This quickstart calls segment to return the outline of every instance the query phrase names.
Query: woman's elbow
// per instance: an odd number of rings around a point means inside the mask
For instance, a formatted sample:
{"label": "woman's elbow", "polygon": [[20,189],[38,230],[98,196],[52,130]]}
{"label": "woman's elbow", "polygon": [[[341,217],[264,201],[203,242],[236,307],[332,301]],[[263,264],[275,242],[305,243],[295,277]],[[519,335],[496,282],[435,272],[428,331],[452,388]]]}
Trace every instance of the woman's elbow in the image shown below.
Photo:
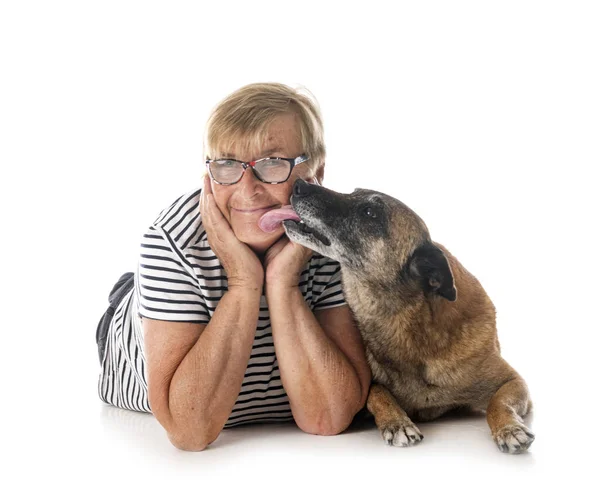
{"label": "woman's elbow", "polygon": [[352,421],[354,414],[350,413],[348,414],[338,414],[334,416],[330,414],[321,414],[320,416],[297,422],[300,429],[306,433],[322,436],[332,436],[340,434],[347,429]]}
{"label": "woman's elbow", "polygon": [[205,450],[211,443],[215,441],[218,436],[218,432],[216,435],[212,436],[207,433],[198,434],[200,433],[191,434],[183,432],[172,432],[167,434],[169,441],[177,448],[184,451],[193,452],[197,452]]}
{"label": "woman's elbow", "polygon": [[305,432],[313,435],[324,436],[333,436],[341,434],[350,425],[329,425],[318,424],[314,425],[305,425],[299,427]]}

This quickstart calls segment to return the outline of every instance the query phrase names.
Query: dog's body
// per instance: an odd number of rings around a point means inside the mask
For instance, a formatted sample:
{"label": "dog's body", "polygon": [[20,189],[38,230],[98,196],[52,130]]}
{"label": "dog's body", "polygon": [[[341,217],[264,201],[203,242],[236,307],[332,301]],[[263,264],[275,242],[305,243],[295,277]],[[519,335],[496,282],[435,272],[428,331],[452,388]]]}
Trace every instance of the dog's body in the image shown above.
{"label": "dog's body", "polygon": [[501,357],[496,331],[494,306],[478,281],[442,246],[431,241],[427,228],[418,216],[398,200],[374,191],[358,190],[348,196],[297,180],[291,204],[304,223],[285,221],[286,234],[293,240],[340,262],[345,298],[353,312],[362,335],[373,379],[367,405],[387,443],[404,446],[419,442],[423,436],[411,420],[426,421],[436,418],[453,408],[485,409],[493,437],[501,450],[516,453],[528,449],[534,437],[522,420],[532,407],[525,382]]}

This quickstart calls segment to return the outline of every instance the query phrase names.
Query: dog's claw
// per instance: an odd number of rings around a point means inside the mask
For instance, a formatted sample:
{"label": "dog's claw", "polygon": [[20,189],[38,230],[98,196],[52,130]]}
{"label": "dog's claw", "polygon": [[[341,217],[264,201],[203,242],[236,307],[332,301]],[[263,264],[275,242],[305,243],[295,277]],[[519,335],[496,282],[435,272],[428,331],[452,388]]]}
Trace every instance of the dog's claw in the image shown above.
{"label": "dog's claw", "polygon": [[398,447],[406,447],[415,445],[421,441],[424,437],[416,426],[409,420],[402,420],[404,421],[391,422],[384,425],[380,428],[383,439],[387,445]]}
{"label": "dog's claw", "polygon": [[506,452],[512,454],[518,454],[526,451],[534,441],[535,437],[533,433],[528,428],[523,425],[517,424],[512,424],[504,427],[497,431],[494,437],[498,447],[502,452]]}
{"label": "dog's claw", "polygon": [[382,436],[385,443],[391,446],[393,444],[394,434],[391,430],[387,430],[387,429],[383,431],[382,432]]}

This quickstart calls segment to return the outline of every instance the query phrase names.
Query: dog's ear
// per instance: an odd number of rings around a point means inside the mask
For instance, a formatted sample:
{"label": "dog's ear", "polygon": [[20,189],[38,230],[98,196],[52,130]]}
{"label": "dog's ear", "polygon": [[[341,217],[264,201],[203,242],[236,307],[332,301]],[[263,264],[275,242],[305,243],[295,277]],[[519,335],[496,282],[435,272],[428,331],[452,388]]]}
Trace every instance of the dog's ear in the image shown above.
{"label": "dog's ear", "polygon": [[442,251],[431,242],[426,242],[416,249],[410,259],[409,266],[409,270],[413,277],[420,279],[424,290],[437,293],[449,301],[455,301],[457,297],[457,293],[454,283],[454,279],[448,261]]}

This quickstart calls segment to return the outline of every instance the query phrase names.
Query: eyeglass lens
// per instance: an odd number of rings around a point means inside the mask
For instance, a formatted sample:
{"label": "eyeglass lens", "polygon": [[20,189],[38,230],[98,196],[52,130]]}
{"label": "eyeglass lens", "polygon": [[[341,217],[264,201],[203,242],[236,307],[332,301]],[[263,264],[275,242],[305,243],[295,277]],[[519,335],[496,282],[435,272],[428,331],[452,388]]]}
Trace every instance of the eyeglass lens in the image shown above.
{"label": "eyeglass lens", "polygon": [[[268,159],[255,162],[254,170],[258,178],[265,182],[283,182],[288,178],[290,171],[290,165],[288,161],[277,159]],[[226,183],[234,183],[240,180],[244,172],[244,168],[240,162],[232,160],[216,160],[209,163],[210,170],[213,177],[217,182]]]}

